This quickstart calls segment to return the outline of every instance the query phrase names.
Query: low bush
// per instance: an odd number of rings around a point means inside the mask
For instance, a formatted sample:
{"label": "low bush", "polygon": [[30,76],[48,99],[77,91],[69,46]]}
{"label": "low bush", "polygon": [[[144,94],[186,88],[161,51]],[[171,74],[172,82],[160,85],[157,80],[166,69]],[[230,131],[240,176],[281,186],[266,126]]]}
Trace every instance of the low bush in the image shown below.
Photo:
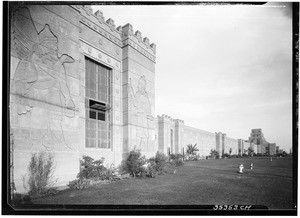
{"label": "low bush", "polygon": [[157,166],[155,162],[156,161],[151,160],[147,160],[149,161],[147,165],[145,174],[147,177],[151,177],[152,178],[156,177],[156,176],[158,172],[156,168]]}
{"label": "low bush", "polygon": [[183,157],[183,155],[181,154],[170,154],[170,156],[169,156],[171,160],[178,159],[184,158]]}
{"label": "low bush", "polygon": [[231,156],[227,153],[224,153],[222,156],[222,158],[227,158]]}
{"label": "low bush", "polygon": [[49,154],[42,152],[38,153],[34,153],[32,154],[30,163],[28,169],[28,178],[27,182],[24,176],[23,179],[24,186],[27,190],[28,188],[28,194],[31,196],[43,196],[55,194],[57,192],[55,188],[53,188],[53,184],[54,185],[56,181],[53,180],[54,164],[54,158],[52,154],[48,153]]}
{"label": "low bush", "polygon": [[13,205],[26,204],[30,204],[32,203],[31,200],[30,196],[26,194],[16,193],[15,192],[12,196],[12,203]]}
{"label": "low bush", "polygon": [[235,154],[234,155],[230,155],[229,158],[238,158],[239,156]]}
{"label": "low bush", "polygon": [[182,159],[173,159],[169,162],[175,167],[176,167],[184,165],[184,163]]}
{"label": "low bush", "polygon": [[71,189],[84,189],[90,186],[90,180],[82,178],[80,178],[69,182],[69,184],[67,186]]}
{"label": "low bush", "polygon": [[78,175],[76,176],[80,179],[86,179],[99,180],[103,180],[107,179],[107,170],[103,163],[105,159],[103,158],[102,158],[98,160],[94,160],[93,158],[84,155],[83,158],[83,160],[81,162],[81,169]]}
{"label": "low bush", "polygon": [[103,165],[105,159],[103,158],[102,158],[98,160],[94,160],[93,158],[84,155],[83,158],[80,163],[81,169],[77,176],[77,179],[71,181],[66,185],[71,189],[84,189],[92,185],[92,184],[96,184],[101,181],[110,181],[116,178],[114,166],[113,168],[112,165],[108,168]]}
{"label": "low bush", "polygon": [[161,174],[163,172],[163,168],[165,165],[168,159],[168,158],[165,154],[157,152],[155,156],[155,157],[150,158],[148,161],[158,174]]}
{"label": "low bush", "polygon": [[132,176],[135,177],[139,176],[143,176],[146,174],[145,163],[146,165],[146,160],[145,156],[142,156],[140,150],[132,150],[122,164],[123,171],[127,172],[128,173]]}
{"label": "low bush", "polygon": [[203,155],[202,157],[198,154],[190,156],[189,156],[188,160],[193,161],[197,161],[201,159],[205,159],[205,158]]}

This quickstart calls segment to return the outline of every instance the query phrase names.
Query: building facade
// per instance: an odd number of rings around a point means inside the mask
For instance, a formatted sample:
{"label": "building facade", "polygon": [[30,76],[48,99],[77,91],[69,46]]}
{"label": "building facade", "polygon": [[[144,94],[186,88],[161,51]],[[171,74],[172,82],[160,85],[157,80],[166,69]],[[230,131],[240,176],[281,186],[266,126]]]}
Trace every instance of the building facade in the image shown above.
{"label": "building facade", "polygon": [[18,189],[22,189],[22,175],[26,175],[27,167],[32,153],[42,150],[54,153],[56,164],[55,175],[58,179],[58,185],[65,185],[67,181],[75,178],[79,169],[79,159],[85,154],[97,159],[104,157],[107,164],[119,164],[126,153],[135,147],[147,155],[154,155],[157,150],[157,146],[155,142],[155,120],[154,116],[155,100],[154,82],[155,78],[155,44],[150,44],[148,37],[142,37],[141,32],[134,31],[130,24],[116,27],[112,19],[105,20],[100,10],[94,14],[90,6],[46,5],[17,5],[12,8],[11,39],[10,103],[10,125],[14,143],[14,177]]}
{"label": "building facade", "polygon": [[25,190],[23,186],[31,156],[35,152],[43,151],[53,153],[55,162],[55,172],[54,177],[58,179],[56,185],[64,186],[70,181],[75,179],[80,169],[80,160],[84,154],[96,159],[105,158],[105,164],[118,166],[131,149],[140,149],[146,157],[154,156],[157,151],[167,154],[175,154],[182,153],[188,144],[196,144],[200,155],[209,157],[211,149],[216,149],[220,155],[225,153],[238,154],[248,148],[248,144],[241,140],[234,139],[221,132],[213,133],[186,126],[183,120],[173,119],[168,115],[155,116],[155,75],[156,45],[150,42],[147,37],[143,37],[140,31],[134,31],[132,25],[128,24],[117,27],[111,18],[106,20],[100,10],[93,13],[91,6],[71,5],[16,5],[12,7],[11,21],[10,90],[10,121],[12,161],[14,166],[13,175],[17,191]]}
{"label": "building facade", "polygon": [[276,143],[269,143],[265,138],[263,132],[262,134],[262,129],[252,129],[250,135],[250,136],[248,141],[251,143],[257,144],[257,152],[258,154],[275,155],[276,153]]}

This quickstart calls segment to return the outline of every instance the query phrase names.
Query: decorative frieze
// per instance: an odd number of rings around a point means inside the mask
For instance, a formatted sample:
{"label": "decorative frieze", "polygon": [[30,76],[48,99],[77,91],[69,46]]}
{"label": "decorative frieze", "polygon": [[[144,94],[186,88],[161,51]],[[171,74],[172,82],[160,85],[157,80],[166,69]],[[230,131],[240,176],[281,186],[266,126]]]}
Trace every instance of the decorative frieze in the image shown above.
{"label": "decorative frieze", "polygon": [[98,48],[82,39],[80,39],[81,48],[84,53],[89,55],[97,60],[100,60],[104,62],[109,66],[114,67],[112,68],[120,70],[120,61],[116,59],[108,54],[104,53],[104,52],[99,50]]}
{"label": "decorative frieze", "polygon": [[[143,38],[141,33],[138,29],[134,34],[133,30],[132,25],[128,24],[122,27],[123,26],[116,27],[114,20],[110,18],[105,21],[105,19],[102,12],[98,10],[94,14],[90,5],[86,5],[84,6],[80,5],[71,6],[74,8],[80,13],[81,17],[80,22],[86,26],[92,29],[107,39],[120,47],[128,46],[129,38],[131,42],[130,46],[134,46],[135,49],[146,57],[155,62],[156,45],[154,43],[150,44],[148,37]],[[103,42],[98,41],[101,46]]]}
{"label": "decorative frieze", "polygon": [[[81,18],[80,22],[86,26],[92,29],[110,41],[117,45],[121,47],[122,45],[121,40],[107,32],[107,31],[102,29],[101,27],[97,25],[92,23],[91,21],[84,17],[81,17]],[[99,44],[101,45],[103,44],[102,40],[100,41],[99,39]]]}
{"label": "decorative frieze", "polygon": [[129,39],[127,39],[123,41],[123,47],[127,46],[128,45],[130,46],[142,54],[146,57],[153,61],[154,63],[155,61],[155,56],[150,54],[150,53],[141,47],[136,43],[133,41]]}

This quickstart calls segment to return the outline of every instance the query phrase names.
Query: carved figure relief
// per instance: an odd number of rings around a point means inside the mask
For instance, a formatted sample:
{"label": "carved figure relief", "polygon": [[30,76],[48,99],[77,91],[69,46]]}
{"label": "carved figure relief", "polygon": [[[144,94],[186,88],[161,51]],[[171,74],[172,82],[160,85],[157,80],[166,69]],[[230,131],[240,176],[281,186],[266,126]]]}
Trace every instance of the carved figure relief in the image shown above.
{"label": "carved figure relief", "polygon": [[151,110],[151,106],[147,91],[146,90],[146,80],[144,75],[143,74],[138,81],[138,87],[136,92],[135,93],[131,84],[131,80],[130,78],[129,89],[129,93],[131,101],[133,106],[132,113],[132,117],[136,118],[137,125],[136,130],[136,136],[138,140],[138,145],[137,143],[138,148],[146,147],[148,148],[149,141],[150,137],[150,130],[149,132],[150,123],[154,121],[154,117],[152,115]]}
{"label": "carved figure relief", "polygon": [[[69,90],[66,73],[65,64],[74,62],[73,58],[66,54],[58,55],[58,39],[51,30],[50,26],[47,23],[42,30],[38,32],[31,17],[30,10],[26,7],[21,7],[15,11],[12,23],[12,28],[13,46],[20,60],[17,67],[14,75],[15,89],[17,96],[17,114],[21,116],[29,113],[31,118],[31,127],[30,136],[32,140],[39,140],[42,145],[49,149],[55,141],[69,148],[64,137],[64,132],[61,125],[63,120],[67,117],[71,118],[75,116],[75,105]],[[50,110],[34,107],[34,100],[40,100],[58,106],[59,110]],[[33,133],[33,128],[38,129],[39,126],[43,127],[43,130],[40,129],[40,134]]]}

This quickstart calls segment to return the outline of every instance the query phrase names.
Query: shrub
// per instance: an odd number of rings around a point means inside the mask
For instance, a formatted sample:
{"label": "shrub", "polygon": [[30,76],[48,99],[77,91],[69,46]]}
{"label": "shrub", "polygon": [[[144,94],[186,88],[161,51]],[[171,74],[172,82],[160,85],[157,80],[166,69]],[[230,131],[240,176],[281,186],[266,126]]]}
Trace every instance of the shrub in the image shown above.
{"label": "shrub", "polygon": [[146,160],[145,156],[142,156],[140,150],[132,150],[126,159],[123,164],[123,170],[128,173],[134,177],[139,176],[143,176],[145,173],[145,169],[144,165],[146,164]]}
{"label": "shrub", "polygon": [[30,196],[26,194],[16,193],[15,192],[12,196],[12,203],[13,205],[24,204],[32,204]]}
{"label": "shrub", "polygon": [[[149,159],[149,162],[153,164],[151,165],[154,165],[154,168],[160,175],[163,171],[163,167],[165,166],[166,162],[168,159],[168,158],[165,154],[157,152],[155,156],[155,157]],[[153,162],[155,163],[152,163]]]}
{"label": "shrub", "polygon": [[53,175],[54,167],[53,155],[49,153],[47,154],[43,152],[39,152],[41,153],[34,153],[32,154],[30,163],[28,169],[29,172],[27,184],[29,188],[28,194],[32,196],[40,196],[49,195],[54,193],[57,191],[52,187],[55,183],[52,179]]}
{"label": "shrub", "polygon": [[183,155],[181,154],[170,154],[170,159],[172,160],[179,159],[183,158]]}
{"label": "shrub", "polygon": [[96,160],[88,156],[83,155],[83,159],[80,164],[81,165],[81,169],[77,176],[77,179],[74,180],[69,182],[69,184],[67,184],[70,189],[84,189],[88,187],[94,183],[95,182],[102,180],[111,180],[115,178],[115,170],[113,166],[112,168],[112,164],[109,168],[106,168],[103,164],[103,163],[105,159],[103,158]]}
{"label": "shrub", "polygon": [[184,163],[182,159],[172,159],[170,163],[175,167],[182,166],[180,165],[184,165]]}
{"label": "shrub", "polygon": [[103,158],[102,158],[98,160],[94,160],[93,158],[84,155],[83,158],[83,160],[81,162],[81,169],[78,175],[76,176],[80,179],[84,179],[103,180],[107,179],[107,170],[103,163],[105,159]]}
{"label": "shrub", "polygon": [[146,176],[149,177],[153,178],[156,177],[157,172],[156,168],[156,164],[155,161],[151,160],[148,160],[149,162],[146,168]]}
{"label": "shrub", "polygon": [[222,156],[222,158],[227,158],[231,156],[227,153],[224,153]]}
{"label": "shrub", "polygon": [[71,189],[84,189],[90,186],[90,180],[84,179],[85,178],[80,178],[69,182],[69,184],[67,186]]}

